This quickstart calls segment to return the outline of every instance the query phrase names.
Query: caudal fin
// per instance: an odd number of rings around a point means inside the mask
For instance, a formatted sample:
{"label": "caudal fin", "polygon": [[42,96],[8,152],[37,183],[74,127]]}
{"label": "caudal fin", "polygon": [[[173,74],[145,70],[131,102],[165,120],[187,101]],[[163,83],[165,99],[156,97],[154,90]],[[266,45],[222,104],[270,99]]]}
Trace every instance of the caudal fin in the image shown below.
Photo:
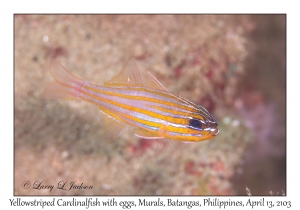
{"label": "caudal fin", "polygon": [[50,73],[55,80],[55,81],[45,88],[42,94],[43,98],[56,99],[77,99],[79,95],[81,88],[84,83],[84,82],[72,74],[58,62],[54,60],[50,61],[49,69]]}

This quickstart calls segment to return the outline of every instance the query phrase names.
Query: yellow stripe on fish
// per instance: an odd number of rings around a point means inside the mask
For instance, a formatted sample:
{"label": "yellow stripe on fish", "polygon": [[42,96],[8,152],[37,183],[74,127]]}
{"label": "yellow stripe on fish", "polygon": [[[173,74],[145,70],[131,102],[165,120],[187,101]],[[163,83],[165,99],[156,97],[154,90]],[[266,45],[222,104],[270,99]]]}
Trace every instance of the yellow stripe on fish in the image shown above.
{"label": "yellow stripe on fish", "polygon": [[129,60],[119,74],[107,82],[102,86],[94,85],[84,81],[74,76],[55,60],[50,62],[50,72],[56,81],[51,84],[44,90],[43,95],[46,98],[59,99],[79,99],[87,101],[97,105],[104,114],[104,118],[107,123],[105,129],[107,134],[106,138],[115,138],[120,135],[125,128],[126,124],[137,127],[136,135],[140,137],[152,139],[168,139],[186,142],[194,142],[211,139],[219,133],[216,121],[206,109],[180,96],[175,95],[171,93],[152,75],[148,71],[148,76],[144,79],[140,71],[133,60]]}

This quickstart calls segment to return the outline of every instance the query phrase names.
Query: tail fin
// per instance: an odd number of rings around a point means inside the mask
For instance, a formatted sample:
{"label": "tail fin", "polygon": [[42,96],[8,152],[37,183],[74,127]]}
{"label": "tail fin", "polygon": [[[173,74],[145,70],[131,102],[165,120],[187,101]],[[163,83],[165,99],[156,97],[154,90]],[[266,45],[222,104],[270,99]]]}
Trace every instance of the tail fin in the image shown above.
{"label": "tail fin", "polygon": [[81,88],[84,83],[84,82],[75,76],[73,75],[59,63],[55,60],[51,60],[50,62],[49,69],[50,73],[55,80],[56,81],[52,83],[47,87],[45,88],[42,94],[43,98],[56,99],[77,99],[80,92]]}

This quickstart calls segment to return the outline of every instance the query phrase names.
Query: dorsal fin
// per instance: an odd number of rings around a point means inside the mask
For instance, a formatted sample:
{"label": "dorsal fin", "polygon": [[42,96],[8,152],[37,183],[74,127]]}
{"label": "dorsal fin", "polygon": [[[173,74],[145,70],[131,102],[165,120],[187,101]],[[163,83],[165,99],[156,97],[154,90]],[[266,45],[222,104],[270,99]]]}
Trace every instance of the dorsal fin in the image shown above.
{"label": "dorsal fin", "polygon": [[141,73],[139,69],[133,59],[129,59],[131,60],[127,61],[121,72],[110,80],[104,83],[107,86],[144,86],[143,82],[143,78]]}
{"label": "dorsal fin", "polygon": [[153,75],[149,72],[146,73],[148,73],[148,77],[146,79],[146,86],[150,88],[159,90],[168,91]]}

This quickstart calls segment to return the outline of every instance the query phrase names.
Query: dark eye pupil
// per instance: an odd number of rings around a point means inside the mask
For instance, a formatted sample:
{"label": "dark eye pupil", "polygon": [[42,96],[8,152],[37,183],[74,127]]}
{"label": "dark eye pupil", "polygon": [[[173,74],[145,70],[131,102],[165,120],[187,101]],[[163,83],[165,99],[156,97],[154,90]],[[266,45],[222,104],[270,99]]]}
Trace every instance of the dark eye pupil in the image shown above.
{"label": "dark eye pupil", "polygon": [[190,126],[197,129],[201,129],[202,128],[202,124],[200,120],[196,119],[190,119],[189,122],[189,126]]}

